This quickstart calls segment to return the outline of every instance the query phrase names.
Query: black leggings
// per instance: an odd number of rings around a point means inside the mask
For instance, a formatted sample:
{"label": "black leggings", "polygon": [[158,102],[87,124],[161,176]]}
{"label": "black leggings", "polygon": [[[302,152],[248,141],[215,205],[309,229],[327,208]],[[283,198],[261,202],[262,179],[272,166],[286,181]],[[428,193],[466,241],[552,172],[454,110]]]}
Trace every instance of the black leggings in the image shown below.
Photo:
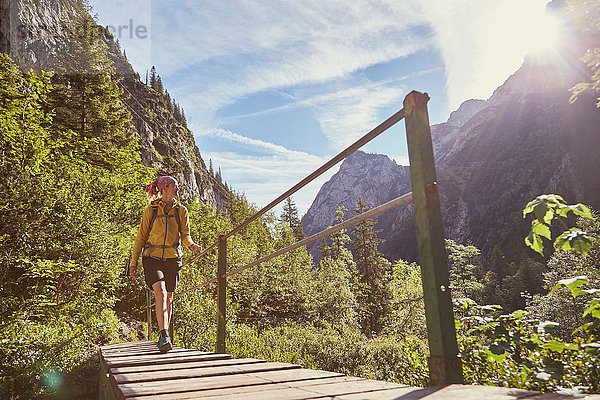
{"label": "black leggings", "polygon": [[179,273],[182,263],[180,258],[175,258],[159,259],[147,256],[142,256],[142,262],[144,270],[145,281],[149,288],[152,289],[152,285],[157,282],[163,280],[165,284],[167,292],[174,292],[177,286],[179,277]]}

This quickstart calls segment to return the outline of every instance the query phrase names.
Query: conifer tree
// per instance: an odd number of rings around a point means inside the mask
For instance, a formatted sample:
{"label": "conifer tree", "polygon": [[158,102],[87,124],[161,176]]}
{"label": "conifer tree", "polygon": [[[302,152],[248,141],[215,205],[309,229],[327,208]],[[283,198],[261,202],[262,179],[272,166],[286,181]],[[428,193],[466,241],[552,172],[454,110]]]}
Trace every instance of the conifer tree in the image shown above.
{"label": "conifer tree", "polygon": [[181,109],[181,117],[182,121],[181,121],[184,126],[187,127],[187,122],[185,114],[183,107]]}
{"label": "conifer tree", "polygon": [[[337,327],[343,325],[355,328],[357,303],[352,287],[352,279],[355,275],[356,267],[351,253],[347,246],[351,241],[344,228],[328,237],[319,247],[322,257],[317,269],[315,282],[317,294],[314,306],[318,319],[332,324]],[[342,206],[337,209],[333,226],[343,222],[346,209]]]}
{"label": "conifer tree", "polygon": [[[389,274],[390,264],[378,249],[379,244],[384,241],[376,236],[379,230],[374,229],[376,219],[368,219],[352,228],[352,247],[354,259],[356,263],[356,275],[354,281],[354,288],[358,306],[358,320],[364,334],[370,335],[379,333],[383,327],[385,318],[389,311],[389,304],[391,296],[389,288]],[[359,196],[354,212],[357,216],[369,210],[369,207]]]}
{"label": "conifer tree", "polygon": [[164,91],[164,87],[162,82],[162,78],[157,73],[156,83],[156,87],[154,88],[161,97],[162,97]]}
{"label": "conifer tree", "polygon": [[168,90],[165,89],[163,97],[164,98],[164,102],[166,105],[168,110],[172,113],[174,111],[172,102],[171,97],[168,91]]}
{"label": "conifer tree", "polygon": [[108,58],[107,47],[88,27],[95,22],[87,15],[77,23],[85,25],[81,32],[88,32],[88,36],[75,38],[69,42],[69,48],[59,54],[52,79],[53,89],[50,94],[50,105],[56,114],[53,120],[53,129],[64,138],[69,147],[66,151],[87,161],[106,166],[110,166],[118,155],[114,152],[132,143],[132,136],[129,130],[131,116],[122,101],[123,91],[117,84],[119,79],[113,77],[115,73],[112,61]]}
{"label": "conifer tree", "polygon": [[180,122],[181,118],[180,108],[178,104],[173,99],[173,116],[176,121]]}
{"label": "conifer tree", "polygon": [[150,71],[150,87],[155,88],[156,86],[156,79],[157,77],[155,65],[154,67],[153,65]]}
{"label": "conifer tree", "polygon": [[283,210],[280,216],[280,220],[285,223],[291,228],[293,233],[296,240],[297,241],[304,239],[305,235],[300,218],[298,217],[298,213],[296,205],[290,196],[285,201],[283,206]]}

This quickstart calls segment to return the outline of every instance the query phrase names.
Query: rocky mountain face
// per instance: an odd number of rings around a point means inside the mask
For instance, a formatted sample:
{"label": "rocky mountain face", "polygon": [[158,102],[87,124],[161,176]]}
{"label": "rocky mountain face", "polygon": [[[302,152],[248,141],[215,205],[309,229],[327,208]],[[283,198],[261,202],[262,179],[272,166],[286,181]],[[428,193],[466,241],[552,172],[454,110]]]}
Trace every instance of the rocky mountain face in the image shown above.
{"label": "rocky mountain face", "polygon": [[[312,205],[302,219],[302,223],[305,234],[309,236],[318,232],[334,224],[334,220],[338,207],[345,207],[345,220],[354,215],[353,211],[357,205],[358,196],[371,208],[393,199],[410,191],[410,173],[408,167],[398,165],[386,155],[378,154],[368,154],[358,150],[343,161],[337,173],[321,187]],[[393,210],[380,215],[378,228],[388,231],[392,228],[396,215]],[[315,258],[319,259],[318,243],[314,243],[308,248]]]}
{"label": "rocky mountain face", "polygon": [[[572,29],[565,32],[561,43],[553,53],[533,54],[526,58],[521,68],[496,90],[488,100],[469,100],[452,113],[447,122],[432,126],[432,135],[445,231],[446,236],[460,243],[473,242],[487,257],[497,245],[509,257],[516,257],[527,252],[522,240],[530,228],[529,222],[522,219],[522,210],[527,202],[544,193],[561,194],[568,203],[582,202],[600,210],[600,111],[593,96],[582,94],[574,104],[569,104],[569,89],[579,82],[588,81],[591,74],[580,60],[586,48],[599,46],[600,42],[588,33],[583,36]],[[324,185],[302,222],[307,235],[331,225],[338,205],[355,204],[358,196],[368,197],[370,205],[379,205],[393,197],[389,188],[393,186],[409,187],[409,181],[389,173],[389,159],[383,155],[358,154],[359,162],[344,162],[339,172]],[[379,217],[380,236],[387,241],[380,248],[389,259],[417,260],[414,217],[412,207],[402,207]],[[361,176],[361,185],[356,184],[356,176]]]}
{"label": "rocky mountain face", "polygon": [[170,174],[179,180],[181,197],[190,200],[194,198],[219,210],[225,208],[229,196],[228,189],[209,172],[194,141],[192,132],[176,120],[159,93],[140,81],[139,77],[122,53],[114,39],[106,29],[93,23],[82,28],[76,24],[88,13],[81,0],[0,0],[0,51],[7,54],[25,71],[32,69],[36,71],[53,71],[57,54],[69,48],[69,41],[82,34],[98,35],[106,44],[108,57],[112,60],[116,73],[121,79],[119,85],[123,90],[123,100],[132,115],[132,129],[138,137],[140,154],[144,164],[156,168],[158,174]]}

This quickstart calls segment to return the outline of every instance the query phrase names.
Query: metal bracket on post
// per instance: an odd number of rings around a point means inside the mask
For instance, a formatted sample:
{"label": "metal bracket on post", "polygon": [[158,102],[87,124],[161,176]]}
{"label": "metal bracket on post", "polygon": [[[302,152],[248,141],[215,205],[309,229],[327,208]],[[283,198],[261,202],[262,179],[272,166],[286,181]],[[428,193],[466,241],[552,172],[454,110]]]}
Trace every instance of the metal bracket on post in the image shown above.
{"label": "metal bracket on post", "polygon": [[226,279],[223,274],[226,274],[227,256],[227,240],[224,235],[219,236],[218,247],[217,290],[217,335],[215,349],[215,353],[225,353],[226,351],[225,341],[226,329]]}
{"label": "metal bracket on post", "polygon": [[442,385],[463,382],[462,364],[459,357],[449,283],[448,262],[445,248],[443,228],[428,114],[427,110],[428,94],[414,91],[407,95],[404,101],[405,117],[409,156],[413,199],[417,229],[417,239],[423,286],[430,354],[429,361],[430,385]]}

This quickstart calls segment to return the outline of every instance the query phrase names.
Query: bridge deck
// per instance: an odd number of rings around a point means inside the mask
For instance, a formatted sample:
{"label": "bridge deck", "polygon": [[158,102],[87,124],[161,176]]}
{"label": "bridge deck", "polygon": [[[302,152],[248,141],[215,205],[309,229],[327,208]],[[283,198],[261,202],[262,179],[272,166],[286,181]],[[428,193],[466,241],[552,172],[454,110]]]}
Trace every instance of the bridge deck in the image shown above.
{"label": "bridge deck", "polygon": [[[143,341],[106,346],[100,349],[101,374],[100,379],[100,399],[209,399],[222,400],[229,399],[260,400],[319,399],[359,400],[474,399],[498,400],[513,399],[541,399],[548,400],[574,398],[555,394],[546,394],[516,389],[478,386],[456,385],[441,387],[417,388],[399,384],[353,377],[332,372],[304,369],[297,365],[253,359],[233,359],[230,355],[203,352],[176,347],[167,354],[159,353],[154,342]],[[600,399],[600,395],[592,395],[589,399]]]}

